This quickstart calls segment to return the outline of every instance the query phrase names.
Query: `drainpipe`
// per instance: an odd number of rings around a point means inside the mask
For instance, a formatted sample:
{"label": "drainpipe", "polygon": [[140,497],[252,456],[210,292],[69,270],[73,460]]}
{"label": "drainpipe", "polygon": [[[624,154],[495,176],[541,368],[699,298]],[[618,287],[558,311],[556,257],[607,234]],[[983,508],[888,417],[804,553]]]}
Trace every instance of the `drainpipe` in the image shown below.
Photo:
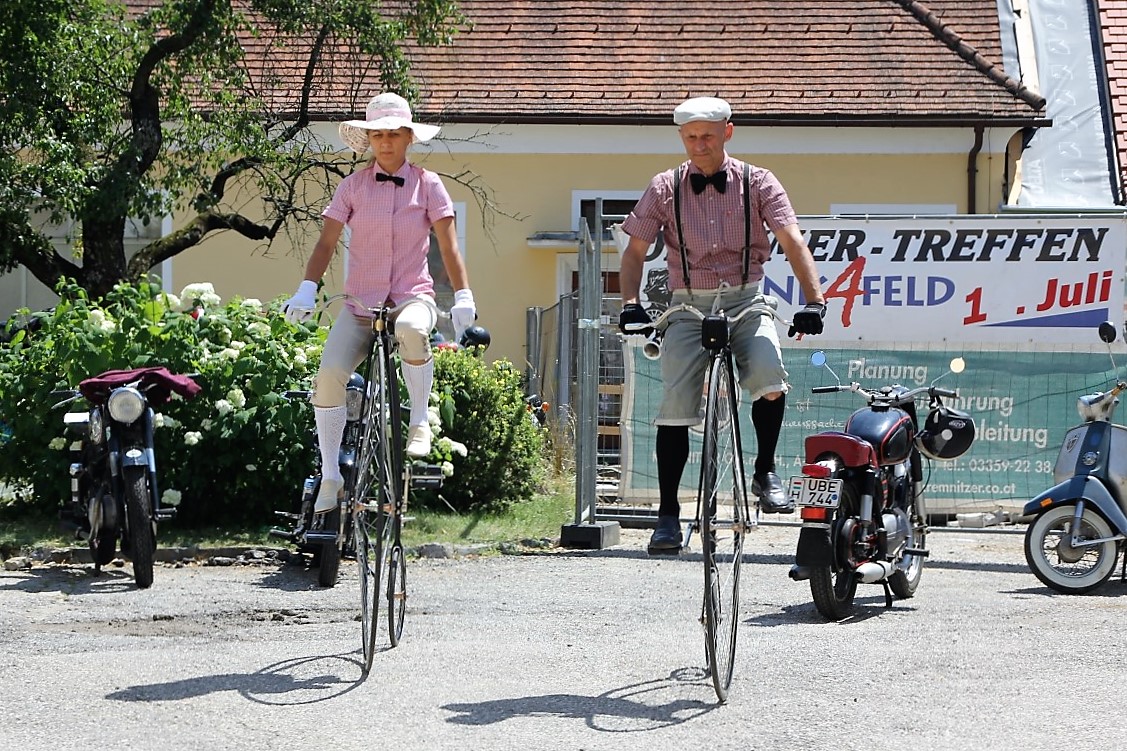
{"label": "drainpipe", "polygon": [[977,157],[982,148],[984,128],[982,125],[976,125],[974,128],[975,139],[972,148],[968,155],[967,178],[968,178],[967,195],[967,214],[977,214],[976,184],[977,168]]}

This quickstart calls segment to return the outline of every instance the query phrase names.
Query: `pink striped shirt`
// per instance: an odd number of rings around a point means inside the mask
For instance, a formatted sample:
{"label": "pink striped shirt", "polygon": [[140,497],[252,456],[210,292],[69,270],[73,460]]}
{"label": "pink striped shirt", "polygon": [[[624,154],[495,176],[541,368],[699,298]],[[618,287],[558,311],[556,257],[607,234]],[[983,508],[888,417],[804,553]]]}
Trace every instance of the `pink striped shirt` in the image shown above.
{"label": "pink striped shirt", "polygon": [[389,302],[396,304],[420,294],[433,296],[433,283],[427,260],[430,247],[430,230],[435,222],[455,215],[452,201],[438,174],[406,162],[395,174],[405,180],[401,188],[390,181],[380,182],[374,177],[378,167],[374,163],[350,175],[339,184],[329,205],[321,215],[343,222],[351,229],[348,271],[344,291],[361,299],[370,308]]}
{"label": "pink striped shirt", "polygon": [[[681,216],[691,284],[694,289],[715,289],[723,282],[737,287],[742,281],[743,248],[745,237],[742,162],[727,155],[722,167],[727,173],[727,187],[723,195],[709,185],[700,195],[693,194],[688,174],[701,172],[688,161],[682,165]],[[665,243],[670,289],[685,289],[673,202],[674,169],[655,176],[623,224],[623,230],[630,236],[653,243],[661,231]],[[768,170],[750,165],[750,207],[751,247],[748,280],[755,283],[764,277],[762,265],[770,259],[770,240],[767,229],[774,231],[798,221],[786,193],[778,179]]]}

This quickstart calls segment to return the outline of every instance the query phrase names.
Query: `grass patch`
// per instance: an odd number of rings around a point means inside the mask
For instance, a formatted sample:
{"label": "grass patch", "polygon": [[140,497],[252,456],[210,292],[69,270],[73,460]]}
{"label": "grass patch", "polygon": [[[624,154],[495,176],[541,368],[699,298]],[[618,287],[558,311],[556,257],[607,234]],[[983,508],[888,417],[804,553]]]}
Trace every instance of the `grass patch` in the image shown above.
{"label": "grass patch", "polygon": [[[410,547],[425,543],[467,544],[504,542],[558,537],[562,525],[572,520],[574,515],[574,486],[572,480],[560,479],[546,492],[513,507],[503,514],[440,513],[408,507],[409,522],[404,525],[404,544]],[[61,529],[57,517],[29,512],[0,504],[0,559],[38,548],[84,547],[86,543]],[[221,548],[226,547],[285,547],[287,542],[269,535],[270,524],[244,529],[216,528],[186,529],[177,527],[174,521],[161,524],[158,531],[158,545],[165,547]]]}

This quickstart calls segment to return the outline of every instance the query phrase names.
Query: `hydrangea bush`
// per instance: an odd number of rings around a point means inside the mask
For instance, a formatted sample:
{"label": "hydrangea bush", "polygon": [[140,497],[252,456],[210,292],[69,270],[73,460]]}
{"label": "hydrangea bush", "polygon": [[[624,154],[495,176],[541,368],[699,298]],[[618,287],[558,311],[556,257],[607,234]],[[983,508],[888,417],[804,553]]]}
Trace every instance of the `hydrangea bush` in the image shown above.
{"label": "hydrangea bush", "polygon": [[288,509],[310,467],[311,414],[281,396],[286,389],[301,387],[318,361],[325,332],[315,327],[293,327],[276,314],[277,302],[267,306],[254,299],[235,299],[223,306],[210,284],[189,285],[179,297],[162,292],[157,283],[121,284],[97,304],[76,284],[64,281],[57,290],[61,301],[49,312],[37,314],[41,325],[16,334],[0,350],[0,418],[9,428],[10,438],[0,446],[0,479],[11,484],[30,484],[34,493],[25,502],[51,509],[70,493],[62,413],[85,407],[81,400],[68,407],[53,408],[52,390],[74,387],[85,378],[113,369],[162,365],[174,373],[194,374],[203,391],[192,400],[176,398],[156,409],[155,428],[158,476],[163,502],[180,507],[179,517],[187,526],[231,522],[241,524],[272,520],[272,509]]}
{"label": "hydrangea bush", "polygon": [[[107,370],[160,365],[175,373],[194,373],[203,390],[194,400],[176,398],[159,408],[155,420],[158,479],[163,502],[179,507],[178,521],[187,526],[222,524],[272,524],[274,510],[293,510],[303,480],[314,465],[313,413],[308,403],[284,399],[285,390],[309,388],[328,329],[314,324],[292,325],[277,313],[281,298],[267,303],[238,297],[224,305],[209,283],[187,285],[179,296],[164,293],[156,283],[121,284],[97,303],[72,281],[58,287],[59,304],[49,312],[35,314],[41,324],[16,333],[0,349],[0,482],[32,486],[33,494],[19,502],[51,510],[70,494],[62,407],[53,408],[52,390],[76,387],[80,380]],[[431,422],[435,437],[429,461],[441,465],[448,478],[442,492],[445,504],[435,496],[423,500],[460,509],[495,508],[529,498],[539,485],[540,437],[523,414],[523,400],[516,372],[504,361],[488,367],[469,351],[436,351],[436,387],[431,396]]]}

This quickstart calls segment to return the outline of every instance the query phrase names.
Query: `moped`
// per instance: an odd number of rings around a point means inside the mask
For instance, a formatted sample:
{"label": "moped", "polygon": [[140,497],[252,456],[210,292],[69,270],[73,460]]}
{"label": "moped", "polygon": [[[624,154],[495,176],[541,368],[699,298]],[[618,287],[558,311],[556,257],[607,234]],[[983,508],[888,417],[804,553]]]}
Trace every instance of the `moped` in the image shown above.
{"label": "moped", "polygon": [[175,507],[161,505],[153,433],[153,408],[163,405],[174,393],[190,399],[201,390],[190,375],[175,375],[162,367],[109,371],[81,381],[77,388],[52,392],[52,398],[66,397],[53,407],[57,408],[84,397],[90,408],[84,412],[67,412],[63,418],[71,438],[71,498],[60,514],[62,521],[74,527],[78,535],[87,539],[96,571],[113,560],[119,541],[121,552],[131,559],[135,582],[140,589],[152,586],[157,521],[174,517]]}
{"label": "moped", "polygon": [[[1111,423],[1126,383],[1116,375],[1115,385],[1106,391],[1080,396],[1076,406],[1083,423],[1067,430],[1054,469],[1054,485],[1026,503],[1022,514],[1035,517],[1027,529],[1024,546],[1027,563],[1039,580],[1056,591],[1067,594],[1082,594],[1098,588],[1112,576],[1127,533],[1127,427]],[[1109,321],[1098,326],[1099,338],[1108,344],[1113,373],[1119,373],[1109,346],[1117,337],[1116,327]],[[1125,556],[1121,580],[1127,581],[1127,560]]]}

